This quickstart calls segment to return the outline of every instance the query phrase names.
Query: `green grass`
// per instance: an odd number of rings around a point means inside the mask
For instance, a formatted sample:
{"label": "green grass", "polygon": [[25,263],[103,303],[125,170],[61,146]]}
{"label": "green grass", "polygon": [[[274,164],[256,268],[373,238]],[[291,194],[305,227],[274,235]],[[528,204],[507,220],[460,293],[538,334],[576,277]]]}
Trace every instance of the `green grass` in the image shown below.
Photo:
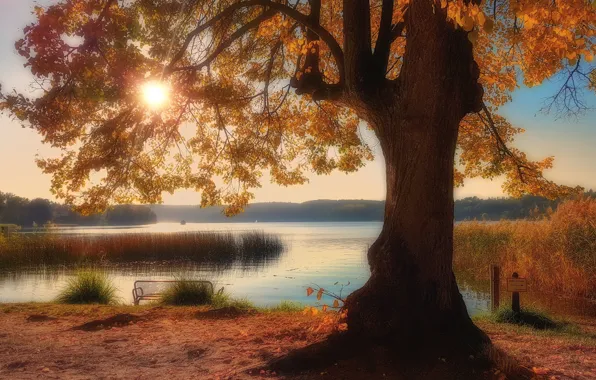
{"label": "green grass", "polygon": [[495,312],[481,315],[474,318],[476,320],[487,320],[487,321],[499,324],[506,324],[543,331],[570,332],[574,332],[574,325],[568,322],[549,316],[546,312],[536,309],[524,308],[518,313],[513,312],[510,308],[500,308]]}
{"label": "green grass", "polygon": [[160,300],[159,304],[171,306],[208,306],[213,309],[217,309],[227,307],[234,307],[243,310],[260,310],[252,302],[245,298],[239,298],[233,297],[229,294],[222,291],[213,293],[210,286],[206,284],[194,282],[185,278],[174,283],[164,291]]}
{"label": "green grass", "polygon": [[209,284],[183,279],[171,284],[161,295],[160,302],[162,304],[174,306],[184,306],[207,305],[212,303],[214,296],[212,288]]}
{"label": "green grass", "polygon": [[496,322],[513,324],[530,327],[541,330],[554,330],[564,328],[565,323],[558,321],[556,321],[550,317],[545,313],[541,311],[529,309],[523,309],[518,313],[514,312],[510,309],[503,308],[496,312],[494,317]]}
{"label": "green grass", "polygon": [[222,292],[214,295],[211,304],[212,308],[235,307],[242,310],[257,310],[256,306],[252,302],[245,298],[234,298],[226,293]]}
{"label": "green grass", "polygon": [[57,303],[70,304],[102,304],[104,305],[115,304],[118,300],[116,296],[117,289],[111,283],[107,275],[99,272],[79,272],[77,276],[69,280],[65,288],[60,293],[56,299]]}
{"label": "green grass", "polygon": [[588,345],[592,347],[596,347],[596,334],[582,327],[581,320],[579,324],[573,323],[569,321],[549,316],[542,311],[523,309],[521,315],[515,316],[511,310],[501,309],[494,313],[488,313],[474,316],[472,320],[481,327],[488,325],[493,329],[512,332],[516,335],[522,336],[527,335],[539,336],[549,338],[562,339],[571,342]]}
{"label": "green grass", "polygon": [[267,311],[276,312],[297,312],[302,311],[305,307],[305,305],[301,303],[297,302],[284,300],[285,301],[281,301],[278,305],[268,308],[267,307]]}

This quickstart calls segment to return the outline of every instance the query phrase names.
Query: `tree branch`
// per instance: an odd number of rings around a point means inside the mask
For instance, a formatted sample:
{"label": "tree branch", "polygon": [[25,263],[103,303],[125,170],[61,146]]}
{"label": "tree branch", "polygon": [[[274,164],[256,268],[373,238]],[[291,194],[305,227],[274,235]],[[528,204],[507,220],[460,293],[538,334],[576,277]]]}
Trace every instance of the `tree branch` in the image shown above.
{"label": "tree branch", "polygon": [[208,21],[196,27],[186,38],[181,48],[173,57],[166,71],[171,69],[184,55],[189,45],[196,36],[223,19],[230,16],[239,9],[255,6],[262,6],[284,14],[310,29],[320,37],[322,41],[327,44],[335,59],[338,68],[340,79],[340,84],[344,82],[345,77],[344,60],[344,53],[332,34],[320,25],[312,23],[308,16],[287,5],[266,0],[245,0],[231,5]]}
{"label": "tree branch", "polygon": [[365,81],[372,68],[370,66],[372,56],[371,37],[370,4],[368,0],[343,0],[343,24],[344,46],[346,73],[346,84],[349,89],[362,89]]}
{"label": "tree branch", "polygon": [[380,23],[378,35],[373,55],[380,72],[383,76],[387,69],[390,52],[391,42],[393,41],[392,36],[392,24],[394,0],[383,0],[382,5],[381,21]]}
{"label": "tree branch", "polygon": [[[523,173],[523,169],[530,169],[527,165],[523,164],[520,160],[509,148],[502,138],[495,124],[491,113],[488,108],[484,102],[482,102],[482,109],[486,116],[486,124],[497,142],[497,147],[501,153],[511,158],[515,164],[521,183],[526,183],[525,174]],[[481,120],[485,121],[480,114],[479,115]]]}
{"label": "tree branch", "polygon": [[275,15],[276,11],[272,10],[268,10],[262,14],[238,29],[227,39],[220,43],[214,51],[201,62],[195,65],[173,68],[169,66],[165,71],[167,73],[186,70],[198,70],[209,65],[212,61],[235,41],[240,38],[250,30],[256,28],[264,21]]}
{"label": "tree branch", "polygon": [[405,28],[405,20],[394,25],[391,31],[391,33],[390,37],[391,43],[395,41],[398,38],[402,36],[403,31]]}
{"label": "tree branch", "polygon": [[116,2],[116,0],[107,0],[107,1],[104,7],[98,17],[96,21],[96,23],[98,26],[106,15],[108,11],[112,4]]}
{"label": "tree branch", "polygon": [[549,114],[554,106],[556,108],[557,116],[573,116],[581,113],[589,109],[578,94],[581,90],[575,80],[575,76],[579,75],[578,81],[581,80],[581,77],[588,78],[588,82],[590,82],[588,77],[580,70],[581,59],[578,58],[576,63],[572,69],[568,71],[566,79],[556,94],[547,99],[547,103],[541,110],[541,111]]}

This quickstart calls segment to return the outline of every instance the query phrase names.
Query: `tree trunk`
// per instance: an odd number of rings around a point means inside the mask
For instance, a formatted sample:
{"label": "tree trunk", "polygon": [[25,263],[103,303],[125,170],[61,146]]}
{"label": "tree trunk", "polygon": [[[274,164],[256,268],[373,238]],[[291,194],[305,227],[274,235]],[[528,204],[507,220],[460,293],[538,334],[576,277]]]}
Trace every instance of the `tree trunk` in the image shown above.
{"label": "tree trunk", "polygon": [[383,230],[367,254],[372,275],[366,285],[354,293],[347,300],[349,331],[368,337],[398,341],[410,347],[414,344],[440,346],[449,346],[457,341],[473,347],[472,352],[488,341],[484,334],[474,326],[469,317],[452,270],[453,236],[453,171],[456,129],[446,121],[430,115],[423,120],[401,121],[400,134],[389,144],[382,144],[386,163],[387,190]]}
{"label": "tree trunk", "polygon": [[364,113],[379,138],[386,163],[387,192],[383,229],[375,243],[370,247],[368,254],[371,276],[365,285],[347,298],[349,331],[359,336],[396,342],[409,350],[417,348],[459,349],[472,352],[489,342],[487,336],[473,324],[469,317],[452,270],[453,240],[453,181],[454,159],[459,123],[466,113],[476,111],[483,92],[477,83],[478,71],[466,33],[447,23],[443,13],[432,8],[432,2],[415,0],[410,4],[406,27],[408,37],[397,97],[369,102]]}

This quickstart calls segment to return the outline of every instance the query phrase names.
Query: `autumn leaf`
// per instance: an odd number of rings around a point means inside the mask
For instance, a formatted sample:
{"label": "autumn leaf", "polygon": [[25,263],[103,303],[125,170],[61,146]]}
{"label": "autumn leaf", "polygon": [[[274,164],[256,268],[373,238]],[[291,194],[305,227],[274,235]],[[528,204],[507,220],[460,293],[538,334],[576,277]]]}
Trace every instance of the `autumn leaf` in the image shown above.
{"label": "autumn leaf", "polygon": [[328,307],[326,304],[322,306],[322,311],[325,312],[327,311]]}
{"label": "autumn leaf", "polygon": [[478,31],[476,30],[474,30],[469,33],[468,34],[468,38],[470,42],[474,45],[476,45],[478,38]]}
{"label": "autumn leaf", "polygon": [[307,297],[308,296],[309,296],[315,291],[310,287],[309,286],[306,290]]}
{"label": "autumn leaf", "polygon": [[317,300],[321,300],[322,296],[324,292],[324,289],[322,288],[320,288],[317,293],[317,297],[316,295]]}
{"label": "autumn leaf", "polygon": [[474,28],[474,22],[472,18],[472,17],[465,15],[462,21],[462,26],[464,30],[469,32],[470,31]]}
{"label": "autumn leaf", "polygon": [[339,302],[336,298],[333,303],[333,307],[336,308],[340,307],[339,306]]}
{"label": "autumn leaf", "polygon": [[483,28],[486,33],[492,33],[494,29],[494,23],[493,19],[489,18],[486,18],[484,24],[483,23]]}

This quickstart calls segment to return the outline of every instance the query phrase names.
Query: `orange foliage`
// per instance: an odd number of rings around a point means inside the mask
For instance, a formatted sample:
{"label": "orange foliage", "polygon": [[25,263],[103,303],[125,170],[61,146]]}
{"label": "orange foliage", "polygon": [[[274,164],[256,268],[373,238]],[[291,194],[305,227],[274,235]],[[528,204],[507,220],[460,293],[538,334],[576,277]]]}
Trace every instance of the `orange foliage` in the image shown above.
{"label": "orange foliage", "polygon": [[[337,51],[344,44],[341,0],[321,0],[319,31],[320,39],[308,39],[303,18],[310,14],[309,2],[296,2],[295,10],[281,1],[198,0],[194,1],[120,1],[59,0],[47,7],[35,7],[35,22],[24,28],[24,37],[14,45],[37,81],[39,97],[3,92],[0,107],[41,134],[44,142],[64,150],[60,157],[39,159],[39,167],[53,176],[52,192],[86,213],[105,208],[110,203],[161,202],[163,193],[183,188],[202,191],[202,205],[227,204],[227,214],[238,213],[253,197],[252,189],[259,187],[265,170],[270,173],[272,182],[285,186],[306,183],[308,170],[323,175],[336,170],[353,172],[373,158],[370,148],[359,137],[357,111],[331,100],[316,101],[308,94],[302,96],[291,91],[289,81],[318,73],[323,83],[333,86],[341,79]],[[593,0],[506,0],[500,1],[434,0],[434,12],[443,14],[457,28],[465,30],[472,41],[487,105],[494,114],[521,82],[532,87],[566,69],[579,78],[594,78],[593,66],[596,14]],[[455,174],[458,185],[465,177],[506,175],[505,190],[514,196],[530,192],[552,197],[573,191],[543,179],[543,171],[551,167],[552,158],[532,162],[523,153],[506,147],[521,130],[495,114],[493,127],[486,114],[469,115],[461,125],[459,148],[460,170]],[[395,35],[390,46],[386,80],[398,79],[408,36],[406,21],[410,0],[394,0],[390,24]],[[156,111],[141,101],[140,90],[145,81],[167,79],[172,89],[167,107]],[[370,0],[371,38],[373,45],[380,39],[383,1]],[[304,65],[316,55],[318,67]],[[587,86],[594,89],[594,79]]]}
{"label": "orange foliage", "polygon": [[454,233],[454,267],[460,270],[469,271],[487,279],[489,264],[500,264],[503,273],[519,272],[522,277],[529,278],[534,289],[547,289],[569,295],[596,297],[596,200],[587,198],[567,201],[561,204],[549,219],[537,221],[503,221],[496,223],[467,222],[456,225]]}
{"label": "orange foliage", "polygon": [[[303,310],[303,314],[308,315],[317,315],[318,311],[317,307],[321,307],[322,312],[327,312],[329,308],[337,309],[335,313],[327,314],[316,326],[312,328],[316,331],[338,331],[340,332],[347,331],[348,327],[346,322],[347,314],[347,310],[344,306],[340,307],[340,301],[343,305],[346,301],[341,296],[344,286],[342,283],[339,295],[331,292],[319,287],[316,297],[320,302],[324,294],[334,299],[332,306],[325,304],[320,305],[318,301],[316,306],[308,306]],[[308,287],[306,291],[308,297],[314,293],[314,288]]]}

